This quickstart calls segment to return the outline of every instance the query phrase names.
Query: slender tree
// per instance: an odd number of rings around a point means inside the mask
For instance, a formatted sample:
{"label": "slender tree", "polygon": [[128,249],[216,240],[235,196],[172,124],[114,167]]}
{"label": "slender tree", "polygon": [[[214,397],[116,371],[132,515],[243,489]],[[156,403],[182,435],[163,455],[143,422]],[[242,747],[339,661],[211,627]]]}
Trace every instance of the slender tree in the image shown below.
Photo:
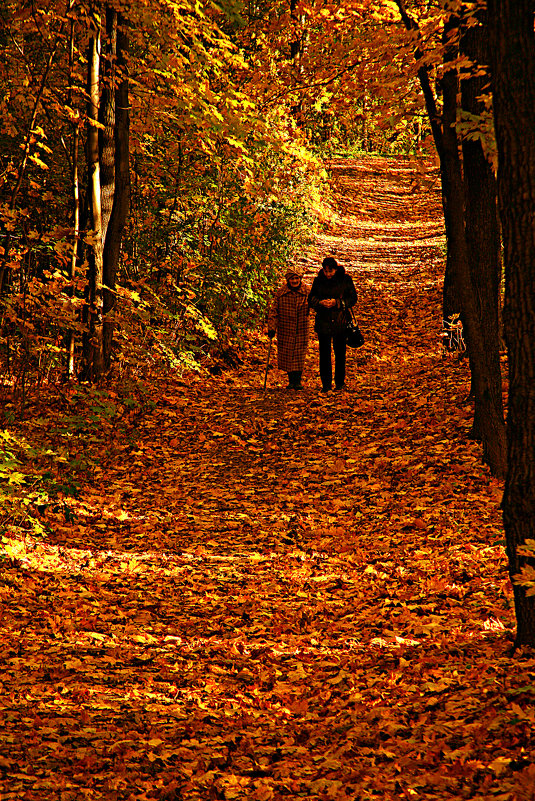
{"label": "slender tree", "polygon": [[459,311],[457,293],[453,278],[452,255],[450,244],[452,240],[451,233],[452,222],[450,212],[452,206],[451,189],[445,167],[445,156],[443,132],[444,125],[443,114],[447,114],[447,110],[442,111],[439,107],[432,86],[430,75],[430,67],[426,60],[418,23],[407,11],[405,0],[395,0],[402,20],[410,35],[415,39],[414,56],[418,66],[417,74],[420,83],[431,130],[440,165],[441,185],[441,193],[447,244],[446,264],[443,288],[443,317],[446,321],[451,315]]}
{"label": "slender tree", "polygon": [[109,177],[113,185],[113,194],[105,229],[103,257],[103,316],[103,359],[106,370],[110,366],[114,328],[115,290],[124,232],[129,213],[130,203],[129,130],[129,91],[127,67],[128,37],[127,23],[123,16],[107,7],[108,37],[112,43],[113,61],[114,68],[111,83],[112,89],[109,104],[113,109],[113,157],[112,161],[113,175]]}
{"label": "slender tree", "polygon": [[105,27],[105,35],[103,43],[102,63],[100,86],[99,120],[102,126],[99,131],[100,184],[101,192],[102,241],[105,242],[108,225],[112,213],[113,201],[115,189],[115,115],[116,111],[115,94],[115,86],[117,67],[117,11],[107,4],[104,9]]}
{"label": "slender tree", "polygon": [[[68,269],[68,274],[71,284],[68,290],[69,297],[74,297],[74,283],[80,250],[80,187],[79,164],[80,140],[80,115],[73,114],[73,118],[71,122],[72,136],[72,141],[70,158],[72,203],[73,231],[72,247]],[[68,107],[73,108],[74,91],[76,83],[75,74],[75,21],[71,19],[68,49],[69,81],[67,99]],[[75,372],[75,350],[76,338],[74,329],[69,327],[66,336],[67,375],[71,379]]]}
{"label": "slender tree", "polygon": [[103,253],[99,135],[100,77],[101,20],[99,9],[93,4],[88,47],[87,71],[88,79],[87,138],[88,189],[91,226],[91,240],[89,250],[87,322],[89,328],[84,336],[84,354],[85,362],[83,372],[85,378],[98,381],[103,371]]}
{"label": "slender tree", "polygon": [[128,47],[127,25],[123,17],[111,6],[104,6],[104,55],[99,59],[100,43],[100,18],[95,8],[89,43],[88,72],[89,76],[87,150],[92,237],[89,262],[89,313],[85,352],[86,363],[84,374],[96,381],[110,365],[113,339],[116,278],[119,264],[123,235],[129,211],[130,188],[129,165],[129,97],[126,59]]}

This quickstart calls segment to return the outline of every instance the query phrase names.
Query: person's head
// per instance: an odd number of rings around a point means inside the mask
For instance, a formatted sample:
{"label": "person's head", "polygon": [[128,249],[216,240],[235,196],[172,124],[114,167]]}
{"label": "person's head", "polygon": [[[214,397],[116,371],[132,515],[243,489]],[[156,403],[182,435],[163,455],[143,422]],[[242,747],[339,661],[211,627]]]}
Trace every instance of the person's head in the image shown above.
{"label": "person's head", "polygon": [[326,257],[322,263],[322,270],[325,277],[329,279],[333,278],[339,270],[339,265],[333,257]]}
{"label": "person's head", "polygon": [[285,276],[287,283],[290,288],[296,289],[300,286],[302,278],[300,271],[296,268],[292,268],[287,271]]}

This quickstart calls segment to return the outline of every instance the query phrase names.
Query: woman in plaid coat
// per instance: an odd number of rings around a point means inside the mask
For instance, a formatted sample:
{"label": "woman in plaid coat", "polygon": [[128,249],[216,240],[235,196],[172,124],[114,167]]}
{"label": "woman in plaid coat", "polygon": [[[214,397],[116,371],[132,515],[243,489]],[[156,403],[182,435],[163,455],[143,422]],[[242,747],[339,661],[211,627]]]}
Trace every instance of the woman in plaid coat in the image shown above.
{"label": "woman in plaid coat", "polygon": [[289,388],[302,390],[301,378],[308,344],[308,331],[309,327],[308,312],[308,297],[309,289],[307,285],[303,283],[301,273],[295,269],[289,269],[286,274],[286,281],[278,290],[275,295],[268,314],[268,337],[273,338],[277,333],[278,368],[287,372],[289,381]]}

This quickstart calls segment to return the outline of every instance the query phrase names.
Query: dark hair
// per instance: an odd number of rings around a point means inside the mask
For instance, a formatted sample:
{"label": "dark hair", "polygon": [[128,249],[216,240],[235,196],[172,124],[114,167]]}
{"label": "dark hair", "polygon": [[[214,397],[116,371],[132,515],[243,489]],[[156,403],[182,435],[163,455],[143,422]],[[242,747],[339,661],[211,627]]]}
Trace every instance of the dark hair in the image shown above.
{"label": "dark hair", "polygon": [[339,270],[339,266],[335,259],[332,257],[325,257],[322,263],[322,268],[329,268],[334,269],[337,271]]}

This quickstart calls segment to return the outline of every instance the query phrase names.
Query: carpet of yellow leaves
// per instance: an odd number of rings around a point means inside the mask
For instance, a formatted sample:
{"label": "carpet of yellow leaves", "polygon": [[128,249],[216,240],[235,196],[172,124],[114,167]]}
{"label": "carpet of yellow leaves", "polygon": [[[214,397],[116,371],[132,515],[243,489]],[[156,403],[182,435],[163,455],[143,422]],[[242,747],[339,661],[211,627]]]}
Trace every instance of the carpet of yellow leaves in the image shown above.
{"label": "carpet of yellow leaves", "polygon": [[467,439],[471,416],[468,363],[442,353],[440,307],[444,250],[436,170],[409,159],[369,159],[331,164],[339,215],[305,259],[310,278],[325,254],[333,254],[353,275],[359,293],[358,316],[367,344],[348,356],[348,392],[321,395],[313,342],[301,392],[286,391],[286,377],[271,369],[265,397],[262,390],[268,338],[261,332],[245,334],[241,366],[218,377],[162,377],[153,384],[154,410],[142,416],[127,413],[78,499],[69,499],[69,519],[49,511],[47,540],[13,540],[1,576],[2,610],[0,724],[0,794],[3,801],[246,800],[488,799],[526,801],[535,798],[535,660],[525,653],[510,657],[514,622],[499,509],[502,488],[482,465],[479,445]]}

